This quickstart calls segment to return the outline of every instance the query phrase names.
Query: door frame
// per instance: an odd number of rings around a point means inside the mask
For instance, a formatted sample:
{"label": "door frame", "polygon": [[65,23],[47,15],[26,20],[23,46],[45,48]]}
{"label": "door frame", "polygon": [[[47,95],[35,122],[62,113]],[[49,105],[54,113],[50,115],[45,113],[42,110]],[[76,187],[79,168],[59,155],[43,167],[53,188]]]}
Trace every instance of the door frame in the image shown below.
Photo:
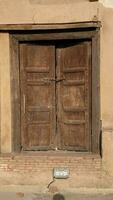
{"label": "door frame", "polygon": [[12,151],[15,152],[19,152],[22,150],[21,143],[21,136],[20,129],[21,125],[20,116],[20,82],[19,61],[19,43],[27,41],[39,41],[44,40],[46,41],[51,40],[81,39],[87,39],[91,41],[92,43],[92,97],[92,136],[91,134],[92,140],[91,138],[92,147],[91,152],[99,154],[100,152],[100,35],[99,31],[100,29],[98,24],[97,22],[97,26],[93,26],[89,27],[89,22],[87,25],[85,22],[85,27],[83,26],[76,27],[68,25],[68,28],[66,25],[66,28],[61,25],[57,25],[57,29],[54,26],[52,30],[52,26],[47,29],[47,25],[44,29],[40,28],[37,30],[32,29],[30,30],[13,30],[9,32],[10,36],[10,43],[11,65],[11,100],[12,114],[11,112],[12,118]]}

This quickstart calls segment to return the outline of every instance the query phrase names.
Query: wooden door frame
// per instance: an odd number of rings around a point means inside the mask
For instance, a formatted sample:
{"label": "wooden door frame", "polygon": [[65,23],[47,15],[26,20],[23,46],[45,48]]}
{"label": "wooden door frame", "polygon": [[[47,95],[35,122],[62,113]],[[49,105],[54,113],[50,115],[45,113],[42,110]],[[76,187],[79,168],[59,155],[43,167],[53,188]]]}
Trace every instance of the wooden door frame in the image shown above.
{"label": "wooden door frame", "polygon": [[20,93],[19,84],[20,80],[19,75],[20,77],[19,68],[19,43],[28,41],[45,40],[43,41],[52,40],[60,40],[71,39],[69,40],[76,39],[86,39],[91,41],[92,43],[92,142],[91,140],[92,146],[92,153],[100,153],[100,43],[99,24],[94,23],[94,24],[85,23],[84,27],[82,22],[81,26],[77,24],[77,26],[68,25],[68,26],[57,25],[55,29],[54,25],[52,30],[49,25],[48,28],[42,25],[43,28],[40,27],[35,29],[33,27],[29,30],[21,28],[22,29],[13,27],[12,26],[12,30],[9,32],[10,36],[10,42],[11,64],[11,95],[12,99],[11,103],[12,107],[12,144],[13,144],[12,148],[14,152],[18,152],[21,151],[21,147],[20,120]]}

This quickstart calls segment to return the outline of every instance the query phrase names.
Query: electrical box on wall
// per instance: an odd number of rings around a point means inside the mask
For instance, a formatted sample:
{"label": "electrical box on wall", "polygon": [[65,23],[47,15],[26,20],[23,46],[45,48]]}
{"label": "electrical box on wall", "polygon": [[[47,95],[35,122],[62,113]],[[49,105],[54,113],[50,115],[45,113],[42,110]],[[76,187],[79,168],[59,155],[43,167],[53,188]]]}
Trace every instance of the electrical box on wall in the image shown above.
{"label": "electrical box on wall", "polygon": [[68,168],[54,168],[53,171],[53,178],[60,179],[65,179],[69,178],[69,176],[70,172]]}

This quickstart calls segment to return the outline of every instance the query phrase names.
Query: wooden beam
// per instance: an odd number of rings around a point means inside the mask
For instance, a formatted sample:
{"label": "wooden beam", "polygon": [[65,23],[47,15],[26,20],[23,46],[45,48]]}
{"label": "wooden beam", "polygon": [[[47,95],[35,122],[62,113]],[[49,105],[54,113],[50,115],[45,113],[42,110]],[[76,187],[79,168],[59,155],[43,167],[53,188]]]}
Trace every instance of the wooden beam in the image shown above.
{"label": "wooden beam", "polygon": [[80,28],[96,28],[101,26],[101,24],[98,20],[97,22],[95,21],[91,22],[86,22],[74,23],[70,23],[54,24],[0,24],[0,31],[4,31],[21,30],[19,31],[24,30],[22,31],[29,30],[48,30],[63,29],[67,29],[71,28],[69,29],[77,28],[75,29]]}

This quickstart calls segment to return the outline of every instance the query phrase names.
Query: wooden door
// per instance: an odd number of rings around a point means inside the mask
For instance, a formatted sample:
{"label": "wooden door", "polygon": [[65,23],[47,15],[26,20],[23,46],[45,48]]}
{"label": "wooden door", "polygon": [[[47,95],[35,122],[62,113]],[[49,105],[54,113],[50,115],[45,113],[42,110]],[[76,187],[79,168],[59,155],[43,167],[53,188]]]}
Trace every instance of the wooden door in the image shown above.
{"label": "wooden door", "polygon": [[48,44],[39,42],[20,44],[20,69],[21,91],[21,138],[22,148],[25,150],[41,150],[56,149],[63,150],[90,151],[91,147],[91,41],[78,41],[76,40],[72,42],[66,40],[65,42],[56,42]]}
{"label": "wooden door", "polygon": [[51,45],[35,43],[20,44],[20,69],[21,91],[21,138],[22,148],[25,150],[39,150],[37,149],[43,150],[50,149],[52,146],[54,136],[55,128],[55,81],[51,81],[55,79],[55,46]]}
{"label": "wooden door", "polygon": [[59,81],[57,85],[58,95],[58,119],[59,149],[63,149],[81,151],[90,151],[91,145],[91,41],[76,41],[74,42],[69,42],[65,43],[57,48],[57,67],[58,79],[64,81]]}

